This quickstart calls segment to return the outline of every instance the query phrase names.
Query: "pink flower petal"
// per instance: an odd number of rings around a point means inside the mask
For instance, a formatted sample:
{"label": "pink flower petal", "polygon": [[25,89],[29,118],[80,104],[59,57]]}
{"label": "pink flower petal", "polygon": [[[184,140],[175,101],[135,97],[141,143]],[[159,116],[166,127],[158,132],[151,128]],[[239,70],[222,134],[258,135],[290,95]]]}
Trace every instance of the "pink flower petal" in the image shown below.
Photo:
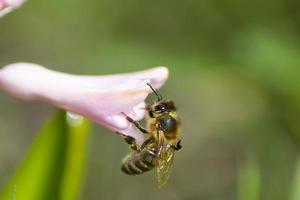
{"label": "pink flower petal", "polygon": [[22,5],[26,0],[0,0],[0,17],[1,17],[15,9]]}
{"label": "pink flower petal", "polygon": [[86,76],[74,75],[53,71],[45,68],[39,65],[28,63],[15,63],[7,66],[0,70],[0,87],[10,94],[16,97],[27,100],[38,100],[46,102],[58,107],[87,117],[116,131],[130,134],[136,138],[140,139],[139,135],[133,132],[131,125],[120,112],[124,112],[136,120],[143,118],[145,111],[145,105],[144,100],[151,91],[145,83],[150,83],[153,87],[158,88],[164,84],[168,77],[168,69],[164,67],[158,67],[138,72],[112,75],[96,76]]}
{"label": "pink flower petal", "polygon": [[0,10],[4,9],[5,5],[4,2],[0,1]]}
{"label": "pink flower petal", "polygon": [[5,3],[4,4],[8,6],[17,7],[21,5],[26,1],[24,0],[0,0]]}

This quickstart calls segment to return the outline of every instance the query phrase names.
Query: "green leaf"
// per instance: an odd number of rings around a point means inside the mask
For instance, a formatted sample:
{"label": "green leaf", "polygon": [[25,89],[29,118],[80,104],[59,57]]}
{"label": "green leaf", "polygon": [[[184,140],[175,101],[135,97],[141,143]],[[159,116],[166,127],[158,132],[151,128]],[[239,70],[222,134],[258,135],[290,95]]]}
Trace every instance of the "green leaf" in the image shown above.
{"label": "green leaf", "polygon": [[75,199],[79,194],[85,161],[85,155],[89,129],[89,122],[82,118],[73,119],[61,110],[57,115],[48,122],[41,130],[27,155],[16,172],[3,191],[1,198],[3,200],[57,200],[62,199],[66,200],[71,199]]}
{"label": "green leaf", "polygon": [[240,166],[238,176],[238,199],[241,200],[258,200],[260,199],[261,185],[261,179],[260,172],[257,161],[253,159],[249,159],[244,163]]}
{"label": "green leaf", "polygon": [[292,184],[291,191],[291,195],[290,199],[293,200],[299,200],[300,198],[300,189],[299,191],[300,185],[300,159],[298,158],[296,165],[293,179]]}

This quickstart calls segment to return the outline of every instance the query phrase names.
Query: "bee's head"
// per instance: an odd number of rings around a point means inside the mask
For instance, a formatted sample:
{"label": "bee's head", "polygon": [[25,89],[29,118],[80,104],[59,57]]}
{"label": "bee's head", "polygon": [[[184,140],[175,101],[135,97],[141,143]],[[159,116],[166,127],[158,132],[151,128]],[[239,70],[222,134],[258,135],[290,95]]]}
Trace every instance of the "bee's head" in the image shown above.
{"label": "bee's head", "polygon": [[173,101],[169,100],[162,100],[152,105],[148,110],[149,116],[152,117],[156,117],[160,115],[172,112],[175,112],[176,110],[175,106]]}
{"label": "bee's head", "polygon": [[156,117],[163,114],[173,112],[177,111],[176,110],[175,106],[173,101],[169,100],[163,100],[161,95],[149,84],[147,84],[151,89],[157,97],[158,98],[157,102],[156,102],[152,105],[147,107],[148,113],[150,117]]}

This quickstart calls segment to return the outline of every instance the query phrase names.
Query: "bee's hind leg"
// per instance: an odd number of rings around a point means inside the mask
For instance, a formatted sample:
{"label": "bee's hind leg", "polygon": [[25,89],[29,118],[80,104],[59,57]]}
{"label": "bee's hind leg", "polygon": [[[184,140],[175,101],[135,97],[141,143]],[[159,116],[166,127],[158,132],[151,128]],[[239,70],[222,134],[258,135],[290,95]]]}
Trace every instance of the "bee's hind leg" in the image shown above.
{"label": "bee's hind leg", "polygon": [[138,129],[143,133],[148,134],[149,132],[144,128],[136,121],[130,117],[128,116],[123,112],[121,113],[126,117],[127,121],[129,121],[131,123]]}
{"label": "bee's hind leg", "polygon": [[149,144],[154,140],[154,137],[152,136],[150,137],[144,141],[142,145],[140,146],[139,151],[141,151]]}
{"label": "bee's hind leg", "polygon": [[115,132],[118,134],[122,136],[123,137],[124,137],[125,142],[130,145],[131,149],[135,150],[136,152],[138,149],[136,139],[134,137],[127,135],[124,134],[119,132]]}

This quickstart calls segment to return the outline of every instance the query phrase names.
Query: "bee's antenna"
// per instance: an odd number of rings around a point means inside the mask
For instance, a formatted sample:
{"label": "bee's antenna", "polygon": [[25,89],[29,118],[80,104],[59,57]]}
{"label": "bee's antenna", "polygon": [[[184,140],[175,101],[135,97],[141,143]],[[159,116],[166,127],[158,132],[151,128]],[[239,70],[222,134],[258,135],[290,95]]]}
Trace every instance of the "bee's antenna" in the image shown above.
{"label": "bee's antenna", "polygon": [[156,95],[158,99],[156,100],[160,101],[164,98],[161,97],[163,96],[161,95],[156,91],[158,90],[155,90],[148,82],[147,84],[155,94]]}

